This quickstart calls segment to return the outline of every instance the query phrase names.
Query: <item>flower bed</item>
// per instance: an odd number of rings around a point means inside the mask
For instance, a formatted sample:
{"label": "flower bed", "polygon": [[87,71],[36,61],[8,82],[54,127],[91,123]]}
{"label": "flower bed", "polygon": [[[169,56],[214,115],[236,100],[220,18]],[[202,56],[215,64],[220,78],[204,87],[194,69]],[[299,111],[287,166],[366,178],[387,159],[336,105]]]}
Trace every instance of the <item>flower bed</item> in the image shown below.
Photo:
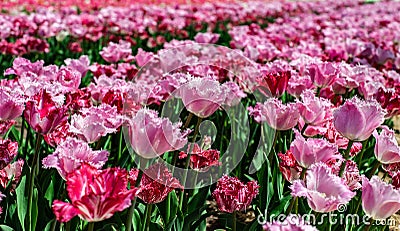
{"label": "flower bed", "polygon": [[0,70],[3,74],[0,80],[0,221],[2,230],[302,230],[383,230],[399,226],[395,216],[400,207],[400,153],[394,121],[400,113],[400,2],[386,1],[372,3],[363,1],[275,2],[252,1],[248,2],[209,2],[202,4],[136,4],[116,3],[116,7],[83,3],[74,8],[75,2],[65,2],[67,7],[43,8],[47,3],[36,2],[24,11],[12,9],[13,5],[2,5],[4,11],[0,16]]}

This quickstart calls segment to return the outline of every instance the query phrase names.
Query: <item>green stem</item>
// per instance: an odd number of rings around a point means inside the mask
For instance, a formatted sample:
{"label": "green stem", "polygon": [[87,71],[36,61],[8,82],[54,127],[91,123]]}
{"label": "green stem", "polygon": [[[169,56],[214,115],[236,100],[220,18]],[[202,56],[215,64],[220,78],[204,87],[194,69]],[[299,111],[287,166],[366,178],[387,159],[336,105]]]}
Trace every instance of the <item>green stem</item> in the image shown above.
{"label": "green stem", "polygon": [[369,231],[372,225],[373,221],[372,217],[369,221],[369,224],[364,227],[364,231]]}
{"label": "green stem", "polygon": [[[298,197],[293,197],[295,198],[292,198],[291,202],[288,208],[286,213],[289,214],[290,214],[294,206],[295,208],[295,210],[297,214],[298,202]],[[305,179],[306,171],[307,173],[307,168],[303,168],[300,176],[300,179],[303,180]]]}
{"label": "green stem", "polygon": [[344,154],[344,160],[340,168],[339,176],[342,177],[343,174],[346,166],[347,160],[351,159],[349,154],[352,146],[354,142],[355,141],[349,140],[347,148]]}
{"label": "green stem", "polygon": [[57,224],[57,221],[55,218],[54,222],[53,222],[50,230],[52,231],[56,231],[55,230]]}
{"label": "green stem", "polygon": [[357,206],[354,214],[358,214],[359,209],[361,205],[362,201],[361,197],[359,197],[359,201],[357,202]]}
{"label": "green stem", "polygon": [[70,221],[66,223],[65,228],[66,231],[70,231],[71,223],[71,221]]}
{"label": "green stem", "polygon": [[301,135],[305,136],[304,135],[304,131],[305,132],[308,126],[309,125],[305,123],[301,131]]}
{"label": "green stem", "polygon": [[380,162],[378,161],[377,160],[373,168],[370,173],[369,172],[368,178],[371,178],[375,173],[379,167],[380,166]]}
{"label": "green stem", "polygon": [[[188,128],[189,125],[191,120],[192,119],[194,114],[192,113],[191,112],[188,116],[184,125],[183,128],[184,129]],[[172,163],[173,167],[175,165],[179,155],[179,151],[175,151],[175,152]]]}
{"label": "green stem", "polygon": [[305,179],[306,171],[307,173],[307,168],[303,168],[300,176],[300,179],[303,180]]}
{"label": "green stem", "polygon": [[233,213],[233,225],[232,230],[235,231],[237,230],[237,213],[235,210]]}
{"label": "green stem", "polygon": [[22,117],[21,130],[19,144],[21,144],[22,147],[24,143],[23,135],[24,136],[25,125],[25,121],[24,117]]}
{"label": "green stem", "polygon": [[298,197],[293,197],[295,198],[292,198],[291,202],[286,212],[286,213],[288,216],[291,212],[295,204],[297,204],[298,200]]}
{"label": "green stem", "polygon": [[36,141],[34,157],[33,157],[31,170],[30,174],[30,178],[28,196],[28,200],[27,211],[29,215],[30,216],[27,216],[28,221],[26,223],[28,227],[27,230],[29,231],[33,228],[31,225],[32,220],[32,215],[31,211],[32,209],[33,197],[34,183],[36,175],[37,175],[40,157],[40,149],[42,138],[43,138],[41,134],[38,134],[37,137]]}
{"label": "green stem", "polygon": [[358,166],[360,169],[362,164],[363,155],[366,149],[368,142],[368,140],[364,140],[366,141],[363,141],[362,145],[362,149],[360,153],[358,159],[359,157]]}
{"label": "green stem", "polygon": [[142,231],[149,231],[149,228],[151,220],[152,210],[153,204],[147,204],[146,207],[146,216],[145,214],[146,218],[145,223],[143,227]]}
{"label": "green stem", "polygon": [[274,138],[271,149],[268,155],[268,160],[271,165],[272,162],[272,158],[273,158],[276,145],[278,143],[279,131],[275,131]]}
{"label": "green stem", "polygon": [[[132,220],[134,212],[137,199],[137,197],[136,196],[133,200],[129,210],[126,222],[126,231],[131,231],[132,227]],[[136,189],[138,186],[139,188],[140,183],[143,173],[143,172],[140,167],[138,170],[139,170],[138,174],[135,184]]]}
{"label": "green stem", "polygon": [[[186,161],[184,168],[186,171],[183,176],[183,180],[182,182],[184,187],[186,184],[187,176],[187,172],[190,162],[191,153],[194,146],[194,144],[196,140],[199,129],[199,127],[202,121],[202,118],[198,117],[196,126],[195,131],[192,142],[193,145],[191,145],[189,152],[186,158],[187,158]],[[185,203],[185,207],[183,202],[184,200],[184,194],[185,196],[184,190],[181,190],[180,193],[180,208],[183,213],[182,209],[187,206],[186,205]]]}
{"label": "green stem", "polygon": [[94,222],[90,222],[88,225],[88,231],[93,231],[94,229]]}
{"label": "green stem", "polygon": [[171,201],[170,202],[171,198],[171,195],[170,192],[167,196],[166,202],[166,206],[167,210],[166,208],[165,222],[166,224],[169,223],[170,217],[170,211],[171,205],[170,207]]}
{"label": "green stem", "polygon": [[122,155],[122,145],[124,137],[123,136],[123,132],[121,128],[120,133],[119,142],[118,151],[118,155],[115,162],[118,163]]}

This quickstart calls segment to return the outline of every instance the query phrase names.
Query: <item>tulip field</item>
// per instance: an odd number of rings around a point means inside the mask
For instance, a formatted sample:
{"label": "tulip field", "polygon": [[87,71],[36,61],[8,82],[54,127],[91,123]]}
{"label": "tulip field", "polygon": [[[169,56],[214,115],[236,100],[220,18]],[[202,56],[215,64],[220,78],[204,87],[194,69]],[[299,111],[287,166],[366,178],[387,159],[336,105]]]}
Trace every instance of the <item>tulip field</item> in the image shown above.
{"label": "tulip field", "polygon": [[400,41],[400,1],[342,0],[312,1],[270,0],[242,1],[196,1],[106,0],[97,1],[7,0],[0,4],[0,231],[52,231],[97,230],[109,231],[201,231],[205,230],[256,231],[325,230],[356,231],[400,230]]}

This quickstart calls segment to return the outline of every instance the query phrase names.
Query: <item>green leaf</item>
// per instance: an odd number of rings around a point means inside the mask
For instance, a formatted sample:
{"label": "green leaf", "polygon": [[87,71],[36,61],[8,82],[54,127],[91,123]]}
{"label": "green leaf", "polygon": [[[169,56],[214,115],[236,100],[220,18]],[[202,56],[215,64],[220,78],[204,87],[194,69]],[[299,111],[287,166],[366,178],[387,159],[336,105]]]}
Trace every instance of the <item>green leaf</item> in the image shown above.
{"label": "green leaf", "polygon": [[54,185],[53,180],[50,180],[50,183],[46,191],[44,197],[49,201],[49,205],[51,208],[52,204],[54,197]]}
{"label": "green leaf", "polygon": [[192,223],[200,219],[202,214],[206,209],[208,206],[209,205],[205,205],[201,207],[196,209],[191,213],[185,216],[184,221],[184,226],[183,230],[190,230]]}
{"label": "green leaf", "polygon": [[25,218],[27,213],[27,209],[28,199],[25,195],[26,177],[28,176],[25,174],[26,175],[22,176],[21,180],[17,188],[16,189],[17,209],[18,217],[23,230],[25,231]]}
{"label": "green leaf", "polygon": [[137,210],[136,208],[134,211],[134,213],[132,219],[132,224],[134,228],[133,230],[138,231],[142,226],[142,220],[144,219]]}
{"label": "green leaf", "polygon": [[189,199],[188,206],[188,213],[191,213],[197,209],[205,204],[206,200],[210,193],[209,188],[211,187],[207,186],[209,187],[204,187],[196,190],[192,197]]}
{"label": "green leaf", "polygon": [[[171,191],[167,199],[163,201],[163,202],[156,205],[161,214],[165,228],[163,229],[168,230],[167,226],[172,226],[171,221],[173,221],[176,219],[177,215],[177,211],[179,206],[179,202],[175,191]],[[169,210],[169,218],[167,221],[167,210]],[[169,205],[167,205],[167,201],[169,198]]]}
{"label": "green leaf", "polygon": [[34,188],[33,193],[32,203],[32,207],[31,216],[32,214],[31,221],[31,229],[34,231],[36,227],[38,214],[38,192],[37,188]]}
{"label": "green leaf", "polygon": [[50,231],[53,223],[55,222],[55,219],[53,219],[49,221],[46,225],[46,226],[44,230],[46,231]]}
{"label": "green leaf", "polygon": [[279,215],[280,214],[284,213],[285,210],[289,204],[292,197],[291,195],[288,195],[282,199],[281,200],[279,206],[275,207],[271,212],[270,216],[275,216],[275,217]]}
{"label": "green leaf", "polygon": [[0,225],[0,230],[3,231],[14,231],[14,229],[8,226],[4,225]]}

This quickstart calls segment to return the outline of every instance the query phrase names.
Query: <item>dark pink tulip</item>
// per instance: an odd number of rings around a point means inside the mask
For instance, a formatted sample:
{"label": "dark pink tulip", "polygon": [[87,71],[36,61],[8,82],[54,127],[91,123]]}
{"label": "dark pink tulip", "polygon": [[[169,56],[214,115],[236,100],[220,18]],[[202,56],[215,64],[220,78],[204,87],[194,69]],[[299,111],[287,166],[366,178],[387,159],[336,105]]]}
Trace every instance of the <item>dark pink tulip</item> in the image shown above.
{"label": "dark pink tulip", "polygon": [[[138,194],[137,196],[147,204],[154,204],[162,202],[172,190],[176,189],[183,189],[183,187],[177,179],[173,177],[169,171],[163,164],[157,163],[144,170],[142,178],[140,182]],[[138,173],[138,169],[132,169],[129,173],[129,180],[131,184],[131,188],[136,184]]]}
{"label": "dark pink tulip", "polygon": [[369,138],[375,129],[381,125],[384,121],[385,111],[381,107],[376,101],[365,101],[355,97],[351,99],[346,101],[344,105],[341,106],[335,110],[333,115],[334,117],[333,122],[335,127],[340,134],[349,139],[355,141],[363,141]]}
{"label": "dark pink tulip", "polygon": [[279,164],[279,168],[281,172],[284,177],[288,182],[292,182],[295,180],[299,179],[301,174],[302,169],[298,163],[297,162],[294,156],[290,150],[287,150],[286,154],[278,153],[278,156],[280,160]]}
{"label": "dark pink tulip", "polygon": [[291,72],[289,71],[273,71],[268,73],[260,78],[257,79],[258,85],[257,89],[259,89],[262,93],[268,97],[280,97],[286,91],[288,84],[288,82],[291,77]]}
{"label": "dark pink tulip", "polygon": [[[211,166],[218,166],[222,163],[219,162],[220,154],[221,153],[217,150],[211,149],[205,150],[201,150],[203,149],[199,147],[199,145],[195,143],[192,148],[188,147],[188,152],[191,151],[190,160],[190,167],[195,170],[204,172],[208,170]],[[179,157],[180,159],[185,158],[189,155],[183,152],[180,152]]]}
{"label": "dark pink tulip", "polygon": [[89,222],[95,222],[104,220],[112,217],[115,212],[119,212],[124,210],[131,205],[131,201],[135,196],[137,192],[137,189],[127,190],[128,176],[126,170],[118,168],[110,168],[103,170],[99,170],[89,165],[83,164],[80,169],[70,173],[67,177],[67,189],[69,198],[71,203],[58,200],[54,200],[52,208],[57,220],[61,222],[67,222],[76,216],[79,216],[80,218]]}
{"label": "dark pink tulip", "polygon": [[0,170],[0,185],[5,189],[12,179],[11,186],[12,184],[12,190],[14,190],[19,182],[21,177],[23,165],[24,165],[24,160],[22,159],[20,159],[16,161],[7,165],[6,167]]}
{"label": "dark pink tulip", "polygon": [[33,96],[33,98],[27,102],[24,114],[25,118],[31,127],[37,132],[42,134],[46,134],[52,132],[57,126],[61,124],[67,120],[66,109],[65,107],[57,105],[53,100],[51,95],[45,90],[41,90],[40,92]]}
{"label": "dark pink tulip", "polygon": [[68,137],[72,136],[73,134],[69,132],[70,126],[68,122],[66,120],[65,122],[59,125],[50,133],[45,134],[43,137],[46,143],[53,147],[55,147],[58,145]]}
{"label": "dark pink tulip", "polygon": [[4,135],[16,122],[17,121],[12,120],[10,121],[0,121],[0,135]]}
{"label": "dark pink tulip", "polygon": [[12,141],[8,139],[6,140],[0,139],[0,169],[2,169],[6,167],[14,158],[17,155],[18,151],[18,143],[16,142],[12,142]]}
{"label": "dark pink tulip", "polygon": [[212,194],[212,195],[216,202],[219,210],[223,212],[232,213],[235,211],[242,211],[246,209],[250,205],[252,201],[258,194],[258,189],[259,187],[256,181],[251,181],[246,184],[243,183],[237,178],[225,175],[218,180],[216,188]]}

